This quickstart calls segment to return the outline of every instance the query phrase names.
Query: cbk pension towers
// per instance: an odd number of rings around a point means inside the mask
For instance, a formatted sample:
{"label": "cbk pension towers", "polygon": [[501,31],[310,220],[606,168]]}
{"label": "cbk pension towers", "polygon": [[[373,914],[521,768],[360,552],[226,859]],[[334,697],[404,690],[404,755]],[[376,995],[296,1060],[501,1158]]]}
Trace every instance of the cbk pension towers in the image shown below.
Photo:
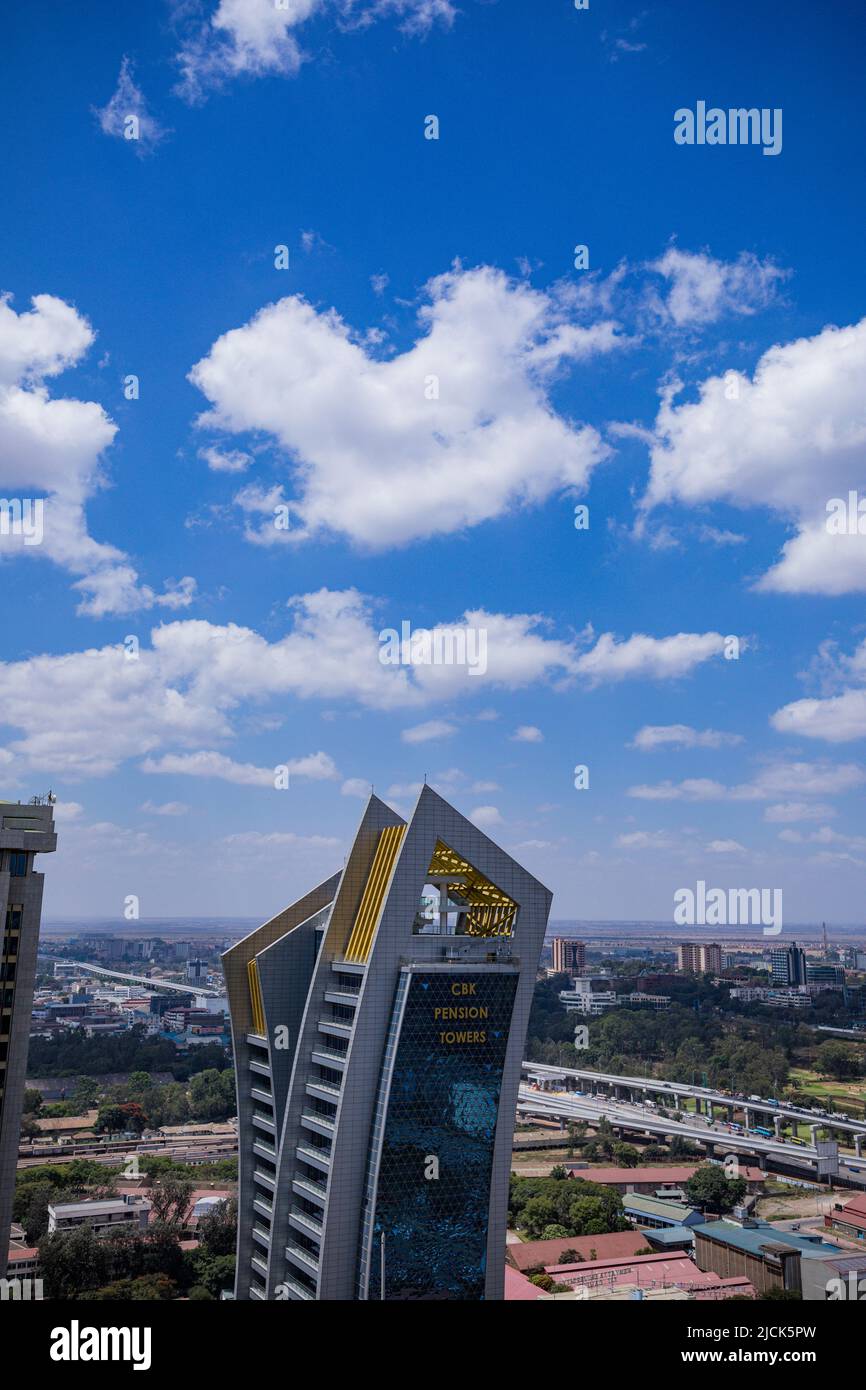
{"label": "cbk pension towers", "polygon": [[551,892],[426,785],[408,822],[372,795],[343,868],[225,953],[223,960],[230,1004],[238,1086],[239,1220],[236,1298],[260,1300],[477,1300],[502,1298],[510,1157],[519,1078],[536,970],[551,902]]}

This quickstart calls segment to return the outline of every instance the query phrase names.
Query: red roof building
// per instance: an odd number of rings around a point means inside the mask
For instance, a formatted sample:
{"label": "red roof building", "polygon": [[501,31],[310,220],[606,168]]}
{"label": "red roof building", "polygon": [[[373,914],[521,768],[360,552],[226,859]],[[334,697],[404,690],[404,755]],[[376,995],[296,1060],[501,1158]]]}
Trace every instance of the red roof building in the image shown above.
{"label": "red roof building", "polygon": [[[656,1195],[659,1189],[680,1188],[693,1176],[699,1164],[680,1166],[641,1166],[634,1168],[576,1168],[568,1165],[570,1178],[616,1187],[622,1195],[629,1191],[646,1195]],[[739,1169],[739,1176],[746,1179],[749,1191],[759,1190],[767,1176],[759,1167],[742,1164]]]}
{"label": "red roof building", "polygon": [[583,1261],[597,1259],[625,1259],[648,1247],[646,1235],[633,1231],[578,1237],[567,1237],[511,1244],[506,1247],[506,1262],[522,1273],[545,1270],[547,1266],[561,1263],[564,1252],[574,1249]]}
{"label": "red roof building", "polygon": [[700,1270],[685,1252],[663,1252],[624,1260],[606,1259],[574,1264],[548,1266],[545,1271],[558,1284],[565,1284],[574,1289],[586,1287],[594,1291],[613,1290],[622,1284],[649,1290],[672,1288],[686,1289],[694,1298],[721,1299],[744,1294],[753,1298],[755,1292],[751,1283],[743,1277],[722,1278],[713,1272]]}
{"label": "red roof building", "polygon": [[835,1204],[832,1212],[825,1214],[824,1221],[825,1227],[830,1227],[857,1240],[866,1240],[866,1194],[858,1194],[845,1204]]}
{"label": "red roof building", "polygon": [[543,1291],[522,1274],[506,1264],[505,1274],[504,1297],[506,1301],[530,1301],[535,1300],[541,1295]]}

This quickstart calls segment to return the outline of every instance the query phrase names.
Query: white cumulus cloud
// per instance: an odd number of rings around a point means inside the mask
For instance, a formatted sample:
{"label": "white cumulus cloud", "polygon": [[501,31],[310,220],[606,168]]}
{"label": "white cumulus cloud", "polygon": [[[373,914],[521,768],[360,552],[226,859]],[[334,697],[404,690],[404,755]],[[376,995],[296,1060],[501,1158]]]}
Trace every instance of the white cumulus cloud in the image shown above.
{"label": "white cumulus cloud", "polygon": [[188,576],[169,584],[162,595],[142,583],[123,551],[89,536],[84,505],[105,483],[103,457],[118,430],[99,403],[52,397],[44,381],[78,363],[96,338],[90,323],[72,306],[52,295],[35,295],[29,312],[15,313],[8,295],[0,295],[0,491],[4,497],[38,501],[43,508],[40,543],[28,543],[27,533],[6,528],[0,534],[0,557],[11,555],[22,558],[46,557],[77,577],[73,586],[82,596],[78,611],[96,617],[161,606],[176,608],[188,605],[195,590],[195,581]]}
{"label": "white cumulus cloud", "polygon": [[406,33],[424,34],[439,21],[449,27],[458,12],[450,0],[221,0],[215,5],[209,2],[203,18],[198,5],[186,21],[189,7],[175,0],[175,16],[181,29],[181,44],[176,59],[181,75],[177,90],[191,104],[203,100],[210,89],[218,88],[239,77],[256,78],[270,75],[295,76],[306,58],[296,31],[313,17],[330,14],[346,27],[364,27],[380,18],[397,17]]}
{"label": "white cumulus cloud", "polygon": [[866,590],[866,536],[829,533],[827,503],[862,485],[866,468],[866,319],[846,327],[829,326],[815,336],[772,347],[760,358],[753,377],[739,373],[710,377],[701,384],[698,401],[676,403],[679,383],[665,389],[656,423],[656,442],[651,450],[651,475],[644,508],[675,502],[695,507],[718,501],[744,508],[764,508],[797,528],[775,565],[759,579],[758,588],[773,592],[835,595]]}
{"label": "white cumulus cloud", "polygon": [[212,404],[197,424],[226,433],[264,432],[276,439],[293,461],[294,496],[289,498],[292,526],[277,538],[296,542],[322,532],[340,533],[360,546],[376,550],[462,530],[539,503],[558,491],[583,487],[595,466],[611,453],[594,428],[577,426],[554,411],[548,395],[552,376],[574,363],[618,347],[619,340],[610,322],[583,327],[572,320],[560,300],[487,266],[466,271],[457,266],[429,282],[419,316],[420,334],[413,346],[393,358],[373,356],[334,309],[320,312],[298,295],[262,309],[248,324],[223,334],[189,376]]}

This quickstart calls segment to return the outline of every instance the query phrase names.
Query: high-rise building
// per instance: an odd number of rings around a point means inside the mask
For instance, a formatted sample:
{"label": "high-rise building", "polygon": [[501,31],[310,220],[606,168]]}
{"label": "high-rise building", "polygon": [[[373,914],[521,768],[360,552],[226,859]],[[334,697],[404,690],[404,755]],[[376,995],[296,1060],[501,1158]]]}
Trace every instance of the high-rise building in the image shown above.
{"label": "high-rise building", "polygon": [[18,1153],[40,923],[44,874],[33,871],[34,855],[56,850],[52,805],[0,802],[0,993],[0,1277],[5,1276]]}
{"label": "high-rise building", "polygon": [[237,1069],[239,1145],[239,1208],[236,1298],[271,1300],[486,1300],[503,1298],[505,1236],[512,1137],[526,1028],[551,899],[549,891],[426,785],[408,822],[372,795],[343,869],[223,954]]}
{"label": "high-rise building", "polygon": [[789,985],[799,986],[807,983],[807,968],[805,951],[794,942],[789,947],[781,946],[771,949],[770,956],[772,984],[784,986]]}
{"label": "high-rise building", "polygon": [[721,947],[716,943],[696,943],[684,942],[677,945],[678,963],[678,968],[681,972],[692,973],[709,973],[718,974],[722,969],[722,956]]}
{"label": "high-rise building", "polygon": [[552,964],[555,972],[571,975],[579,975],[584,972],[586,965],[586,948],[583,942],[569,938],[555,937],[552,941]]}

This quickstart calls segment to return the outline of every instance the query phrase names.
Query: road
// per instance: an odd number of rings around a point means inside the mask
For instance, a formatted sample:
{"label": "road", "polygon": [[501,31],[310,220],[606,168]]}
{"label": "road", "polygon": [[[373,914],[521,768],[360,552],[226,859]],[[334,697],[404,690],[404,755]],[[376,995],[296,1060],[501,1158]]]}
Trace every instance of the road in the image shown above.
{"label": "road", "polygon": [[162,989],[183,994],[191,994],[204,997],[221,998],[225,997],[222,991],[207,988],[195,983],[184,984],[159,978],[153,978],[137,975],[130,972],[117,971],[95,964],[73,961],[66,958],[44,957],[39,958],[74,966],[82,971],[128,983],[135,983],[151,989]]}
{"label": "road", "polygon": [[866,1135],[866,1121],[842,1120],[819,1116],[813,1111],[763,1098],[756,1101],[750,1097],[738,1097],[711,1088],[659,1081],[651,1078],[609,1074],[588,1069],[559,1067],[524,1061],[522,1071],[553,1076],[564,1075],[590,1083],[639,1090],[645,1093],[673,1097],[686,1097],[727,1108],[748,1109],[755,1113],[794,1119],[800,1123],[856,1134]]}
{"label": "road", "polygon": [[[692,1142],[713,1145],[725,1153],[745,1153],[767,1157],[803,1167],[804,1177],[813,1173],[818,1156],[813,1146],[792,1144],[749,1134],[736,1135],[719,1123],[711,1125],[703,1118],[680,1122],[641,1109],[634,1105],[616,1102],[609,1099],[533,1090],[528,1085],[520,1085],[517,1113],[566,1120],[584,1120],[592,1124],[604,1117],[619,1131],[662,1136],[677,1135]],[[866,1161],[847,1157],[840,1164],[840,1175],[850,1177],[860,1185],[861,1174],[866,1170]]]}

